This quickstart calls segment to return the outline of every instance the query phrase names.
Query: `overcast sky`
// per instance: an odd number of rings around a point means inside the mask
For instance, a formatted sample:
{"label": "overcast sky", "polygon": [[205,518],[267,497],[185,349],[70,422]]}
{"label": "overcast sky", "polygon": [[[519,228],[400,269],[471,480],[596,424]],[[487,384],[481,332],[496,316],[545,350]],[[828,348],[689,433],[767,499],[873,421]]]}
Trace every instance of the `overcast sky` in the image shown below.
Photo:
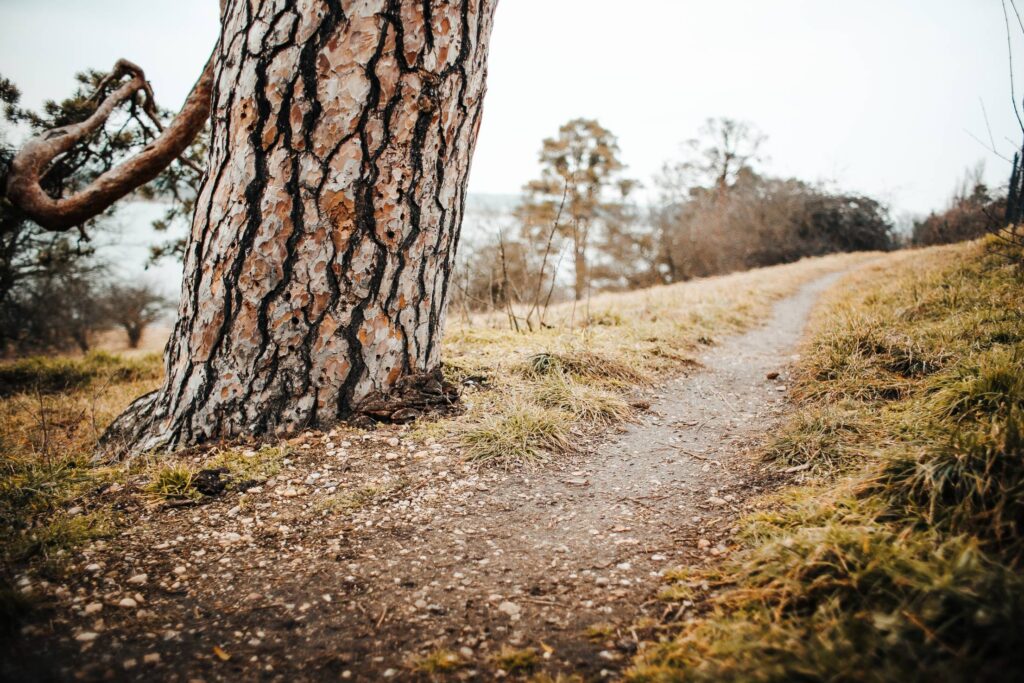
{"label": "overcast sky", "polygon": [[[1002,184],[1009,169],[970,135],[989,141],[981,102],[986,106],[995,142],[1007,152],[1019,132],[1010,105],[1005,32],[999,0],[550,0],[500,0],[492,44],[488,98],[469,189],[474,192],[515,193],[536,171],[539,142],[571,117],[595,117],[618,135],[631,175],[649,184],[650,177],[708,117],[727,116],[754,122],[767,136],[768,171],[830,181],[889,200],[896,212],[923,212],[941,206],[964,169],[986,158],[989,180]],[[122,56],[143,65],[162,106],[178,107],[198,74],[217,36],[217,0],[183,0],[127,3],[122,0],[0,0],[0,72],[19,83],[29,107],[70,92],[74,72],[85,67],[108,68]],[[1024,44],[1019,44],[1018,64],[1024,65]]]}

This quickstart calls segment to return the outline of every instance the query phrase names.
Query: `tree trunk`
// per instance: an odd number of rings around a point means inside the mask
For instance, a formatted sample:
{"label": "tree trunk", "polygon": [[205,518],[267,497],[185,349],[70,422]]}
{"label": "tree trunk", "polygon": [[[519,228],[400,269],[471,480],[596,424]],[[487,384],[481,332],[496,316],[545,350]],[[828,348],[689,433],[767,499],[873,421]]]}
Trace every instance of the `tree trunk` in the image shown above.
{"label": "tree trunk", "polygon": [[130,349],[137,349],[140,343],[143,330],[143,326],[129,323],[124,325]]}
{"label": "tree trunk", "polygon": [[576,301],[580,301],[585,298],[588,286],[587,256],[586,252],[587,246],[587,232],[580,232],[578,228],[574,228],[575,232],[573,241],[574,259],[574,273],[575,277],[574,288],[574,297]]}
{"label": "tree trunk", "polygon": [[[451,399],[438,382],[440,339],[485,85],[487,49],[496,0],[327,0],[244,2],[228,2],[216,58],[210,168],[199,197],[186,249],[184,281],[178,319],[165,353],[166,379],[163,388],[137,401],[108,431],[107,444],[134,450],[167,449],[240,434],[282,433],[331,423],[365,409],[378,417],[411,417],[416,411],[395,410],[402,405],[422,406]],[[388,402],[398,392],[407,402]]]}

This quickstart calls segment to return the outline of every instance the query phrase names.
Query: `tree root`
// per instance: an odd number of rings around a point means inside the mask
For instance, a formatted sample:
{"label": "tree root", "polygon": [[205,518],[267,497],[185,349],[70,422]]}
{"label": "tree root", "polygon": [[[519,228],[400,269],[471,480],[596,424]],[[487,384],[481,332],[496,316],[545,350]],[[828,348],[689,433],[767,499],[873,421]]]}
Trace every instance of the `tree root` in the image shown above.
{"label": "tree root", "polygon": [[431,372],[411,374],[401,378],[389,393],[373,392],[366,397],[355,407],[351,421],[355,423],[370,421],[402,424],[410,422],[426,414],[441,414],[453,412],[461,399],[456,387],[444,379],[440,368],[436,368]]}

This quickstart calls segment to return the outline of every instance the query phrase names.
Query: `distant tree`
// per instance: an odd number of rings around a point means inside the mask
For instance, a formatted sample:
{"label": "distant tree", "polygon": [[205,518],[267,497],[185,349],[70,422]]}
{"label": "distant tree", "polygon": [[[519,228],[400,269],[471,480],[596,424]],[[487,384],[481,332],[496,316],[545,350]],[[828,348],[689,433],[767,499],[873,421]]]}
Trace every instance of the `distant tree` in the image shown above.
{"label": "distant tree", "polygon": [[753,124],[724,117],[707,119],[696,136],[683,144],[683,159],[665,164],[655,180],[660,196],[658,203],[651,213],[661,270],[668,280],[676,281],[734,270],[745,267],[744,253],[751,247],[743,241],[750,236],[734,231],[729,222],[729,215],[736,207],[730,204],[730,194],[744,176],[755,172],[755,165],[762,160],[760,150],[766,138]]}
{"label": "distant tree", "polygon": [[571,246],[574,270],[574,296],[578,300],[585,296],[589,282],[588,259],[594,233],[607,224],[636,186],[636,182],[622,176],[623,165],[620,160],[617,138],[595,120],[574,119],[561,127],[557,136],[543,140],[540,154],[541,176],[527,184],[524,190],[526,197],[518,212],[530,241],[543,248],[551,237],[569,241]]}
{"label": "distant tree", "polygon": [[875,199],[857,194],[830,194],[816,189],[805,199],[803,220],[798,223],[797,235],[803,243],[800,257],[838,252],[869,251],[877,250],[887,251],[896,247],[892,221],[887,208]]}
{"label": "distant tree", "polygon": [[688,158],[679,165],[679,172],[690,177],[692,184],[710,186],[720,193],[727,191],[737,180],[743,171],[753,168],[756,163],[762,161],[760,149],[767,138],[751,124],[725,117],[707,119],[698,137],[690,139],[685,145],[689,150]]}
{"label": "distant tree", "polygon": [[105,317],[108,321],[123,328],[127,335],[130,349],[138,348],[143,333],[148,326],[160,319],[171,305],[171,301],[161,293],[150,283],[124,283],[112,283],[107,288],[102,298]]}
{"label": "distant tree", "polygon": [[892,222],[885,207],[871,198],[830,190],[790,178],[775,178],[758,173],[755,167],[764,138],[753,126],[728,119],[713,119],[704,126],[701,136],[687,143],[688,156],[675,163],[666,164],[656,180],[660,199],[650,213],[652,268],[667,281],[676,281],[796,260],[803,257],[840,251],[892,249]]}
{"label": "distant tree", "polygon": [[915,223],[913,230],[912,244],[919,246],[953,243],[973,239],[1004,228],[1008,217],[1006,196],[994,193],[983,181],[984,167],[980,165],[967,171],[952,194],[947,206],[943,211],[931,213],[924,219]]}

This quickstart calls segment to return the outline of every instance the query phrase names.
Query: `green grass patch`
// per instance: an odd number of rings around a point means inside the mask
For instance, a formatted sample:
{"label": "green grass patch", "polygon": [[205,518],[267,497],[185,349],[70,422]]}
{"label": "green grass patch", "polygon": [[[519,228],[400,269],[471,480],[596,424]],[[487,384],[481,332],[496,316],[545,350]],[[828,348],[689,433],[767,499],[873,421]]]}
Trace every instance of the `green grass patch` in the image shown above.
{"label": "green grass patch", "polygon": [[198,501],[202,496],[193,485],[197,472],[194,468],[184,464],[174,463],[159,463],[150,471],[149,480],[143,489],[148,496],[157,501]]}
{"label": "green grass patch", "polygon": [[204,465],[206,469],[224,469],[228,470],[229,488],[240,483],[261,482],[279,473],[289,451],[286,446],[264,446],[257,450],[249,449],[233,449],[220,451]]}

